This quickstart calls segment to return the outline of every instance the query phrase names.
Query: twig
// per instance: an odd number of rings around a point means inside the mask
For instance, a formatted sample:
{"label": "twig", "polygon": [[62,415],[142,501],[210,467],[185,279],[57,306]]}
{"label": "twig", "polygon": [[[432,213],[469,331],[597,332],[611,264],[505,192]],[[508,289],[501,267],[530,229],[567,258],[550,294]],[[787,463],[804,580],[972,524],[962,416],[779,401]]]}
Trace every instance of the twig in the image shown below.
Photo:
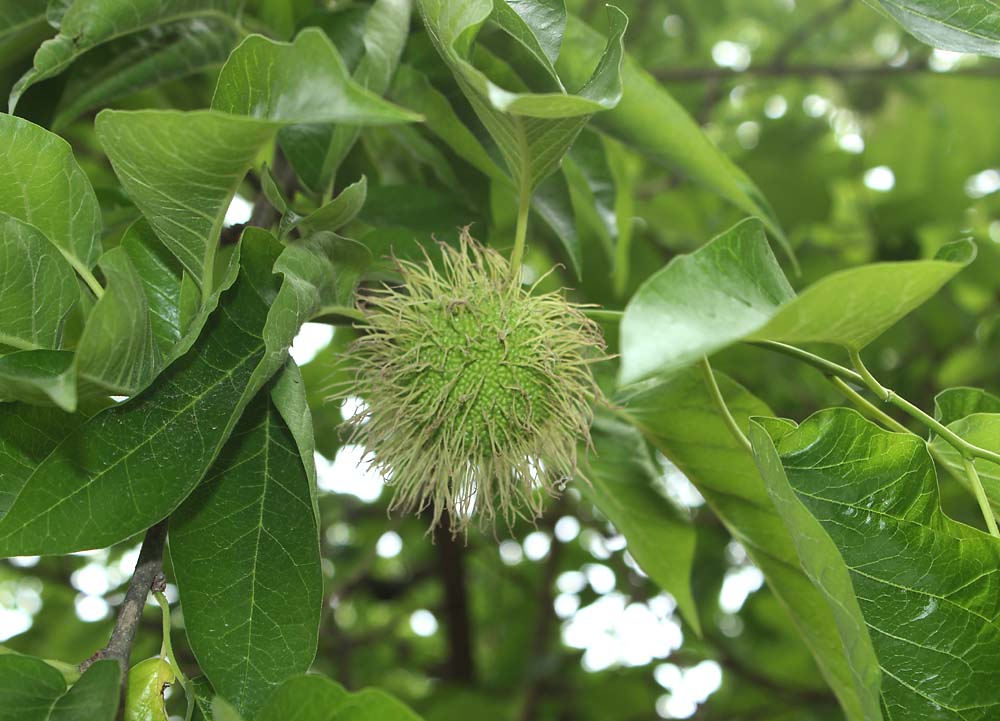
{"label": "twig", "polygon": [[113,630],[107,645],[80,664],[81,673],[99,659],[115,659],[122,669],[122,683],[124,687],[127,674],[132,647],[147,598],[151,590],[162,590],[164,582],[162,574],[162,559],[167,533],[168,520],[164,519],[147,530],[142,544],[137,562],[123,602],[120,606]]}
{"label": "twig", "polygon": [[472,646],[471,623],[466,592],[466,581],[464,557],[465,548],[460,541],[452,537],[449,518],[444,517],[441,522],[434,530],[434,541],[439,553],[439,566],[445,597],[444,605],[449,653],[446,669],[447,678],[452,681],[468,684],[473,682],[475,674]]}

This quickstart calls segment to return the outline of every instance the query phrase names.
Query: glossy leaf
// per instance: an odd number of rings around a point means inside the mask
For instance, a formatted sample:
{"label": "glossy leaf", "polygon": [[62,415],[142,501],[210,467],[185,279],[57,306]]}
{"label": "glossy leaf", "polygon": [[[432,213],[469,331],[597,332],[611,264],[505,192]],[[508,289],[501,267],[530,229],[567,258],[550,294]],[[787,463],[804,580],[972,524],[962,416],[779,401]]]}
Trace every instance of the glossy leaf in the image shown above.
{"label": "glossy leaf", "polygon": [[338,196],[306,216],[297,218],[282,226],[285,231],[298,227],[303,235],[324,231],[332,232],[338,230],[356,217],[365,203],[367,192],[367,178],[363,176],[359,180],[345,187]]}
{"label": "glossy leaf", "polygon": [[188,638],[199,664],[214,686],[244,716],[252,717],[275,688],[289,676],[307,671],[315,655],[322,600],[322,577],[319,561],[319,535],[310,482],[296,441],[265,388],[249,406],[204,482],[171,517],[170,551],[181,594]]}
{"label": "glossy leaf", "polygon": [[655,489],[659,474],[640,435],[632,427],[617,425],[597,426],[601,431],[595,435],[594,450],[585,467],[585,482],[576,486],[625,537],[629,551],[641,568],[664,590],[673,596],[683,617],[700,635],[701,628],[696,605],[691,590],[691,573],[694,560],[696,537],[694,527],[671,502]]}
{"label": "glossy leaf", "polygon": [[[827,535],[825,540],[835,544],[847,570],[882,670],[882,696],[888,718],[984,720],[994,718],[1000,708],[997,677],[1000,672],[1000,636],[997,576],[993,571],[1000,562],[1000,541],[949,518],[942,513],[934,465],[920,438],[885,431],[848,409],[831,409],[813,415],[796,428],[788,424],[767,426],[774,448],[758,443],[758,452],[770,457],[764,466],[769,486],[794,495]],[[851,595],[839,585],[827,589],[831,603],[852,606]]]}
{"label": "glossy leaf", "polygon": [[977,388],[960,387],[945,389],[934,398],[935,418],[946,425],[975,413],[1000,413],[1000,397]]}
{"label": "glossy leaf", "polygon": [[[814,587],[800,565],[792,538],[778,515],[750,454],[735,440],[716,409],[700,374],[690,369],[653,388],[621,401],[624,418],[641,430],[648,440],[684,473],[706,499],[708,505],[763,572],[771,589],[786,610],[850,721],[865,721],[867,710],[878,706],[877,689],[858,687],[849,667],[832,611],[823,595]],[[717,374],[721,390],[738,424],[746,431],[749,417],[773,415],[768,406],[724,375]]]}
{"label": "glossy leaf", "polygon": [[528,50],[538,63],[561,88],[561,82],[553,65],[558,56],[567,18],[564,0],[500,0],[495,2],[493,18],[497,24]]}
{"label": "glossy leaf", "polygon": [[1000,57],[1000,8],[988,1],[964,2],[960,0],[866,0],[871,4],[879,6],[915,37],[931,46],[950,51]]}
{"label": "glossy leaf", "polygon": [[65,325],[71,313],[79,306],[80,292],[74,271],[56,247],[36,227],[4,213],[0,213],[0,309],[0,345],[22,350],[45,349],[60,349],[63,345]]}
{"label": "glossy leaf", "polygon": [[59,102],[52,124],[52,129],[58,131],[87,111],[107,104],[121,97],[156,85],[220,66],[241,38],[242,34],[231,18],[220,15],[182,20],[116,40],[90,53],[73,68]]}
{"label": "glossy leaf", "polygon": [[264,231],[245,233],[240,275],[190,352],[159,376],[153,386],[133,399],[96,415],[66,437],[32,473],[0,523],[0,553],[10,555],[62,553],[109,545],[133,535],[166,516],[193,490],[209,468],[249,400],[283,363],[298,326],[319,304],[319,290],[306,279],[286,277],[278,288],[270,273],[281,247]]}
{"label": "glossy leaf", "polygon": [[[631,59],[627,57],[621,70],[623,91],[621,102],[613,109],[595,116],[595,125],[638,151],[642,156],[682,172],[720,195],[734,205],[752,215],[760,216],[794,263],[794,254],[771,207],[754,183],[717,148],[697,124],[663,86]],[[568,86],[578,86],[586,81],[587,68],[593,67],[601,52],[603,41],[599,34],[576,17],[570,15],[557,68]]]}
{"label": "glossy leaf", "polygon": [[937,260],[877,263],[832,273],[795,296],[769,249],[759,220],[745,220],[690,255],[677,257],[646,281],[629,302],[622,323],[622,383],[633,383],[656,375],[670,373],[741,339],[785,341],[791,343],[824,342],[858,351],[929,298],[975,257],[975,246],[965,240],[942,247]]}
{"label": "glossy leaf", "polygon": [[31,85],[61,73],[83,54],[104,42],[157,25],[194,16],[230,16],[238,3],[232,0],[74,0],[59,20],[59,34],[42,45],[35,54],[33,68],[16,83],[9,99],[10,113],[14,109],[20,97]]}
{"label": "glossy leaf", "polygon": [[[947,427],[968,442],[991,451],[1000,452],[1000,412],[975,412],[948,423]],[[987,495],[994,507],[1000,508],[1000,465],[984,459],[978,458],[973,461]],[[952,446],[939,436],[935,436],[930,443],[958,478],[965,478],[966,472],[961,454]]]}
{"label": "glossy leaf", "polygon": [[21,118],[0,113],[0,211],[34,226],[58,248],[75,268],[86,270],[92,267],[100,253],[101,212],[89,180],[76,162],[69,144],[61,138]]}
{"label": "glossy leaf", "polygon": [[67,690],[66,683],[61,672],[41,659],[15,654],[1,654],[0,659],[0,721],[113,721],[118,708],[120,671],[116,660],[103,660],[95,663]]}
{"label": "glossy leaf", "polygon": [[100,266],[106,280],[105,291],[90,313],[76,352],[77,368],[82,379],[119,395],[131,395],[149,384],[161,367],[162,356],[152,329],[150,313],[142,282],[125,249],[120,247],[109,250],[101,257]]}
{"label": "glossy leaf", "polygon": [[276,691],[258,715],[256,721],[286,721],[293,718],[297,721],[420,721],[419,717],[398,700],[379,690],[368,688],[352,694],[338,684],[323,676],[315,675],[305,675],[291,678]]}
{"label": "glossy leaf", "polygon": [[[412,0],[376,0],[367,11],[361,36],[364,52],[353,72],[354,81],[376,95],[383,95],[389,87],[408,37],[413,4]],[[316,192],[325,193],[331,189],[337,169],[358,137],[360,128],[347,122],[334,125],[327,124],[289,127],[279,132],[279,142],[304,184]]]}
{"label": "glossy leaf", "polygon": [[295,122],[338,121],[386,123],[410,120],[414,117],[362,89],[350,80],[334,47],[318,29],[301,32],[293,44],[277,43],[252,35],[233,52],[220,74],[212,111],[180,112],[155,110],[130,112],[104,111],[97,118],[97,134],[126,190],[159,236],[205,293],[212,288],[212,269],[221,225],[236,188],[265,144],[282,125]]}
{"label": "glossy leaf", "polygon": [[615,107],[621,98],[621,64],[624,54],[622,39],[628,20],[622,12],[609,6],[610,33],[604,53],[588,66],[594,72],[576,94],[511,92],[494,82],[472,62],[472,40],[493,11],[493,3],[488,0],[452,4],[443,0],[418,0],[425,26],[436,48],[450,68],[476,113],[496,143],[515,185],[530,192],[552,173],[580,130],[593,114]]}

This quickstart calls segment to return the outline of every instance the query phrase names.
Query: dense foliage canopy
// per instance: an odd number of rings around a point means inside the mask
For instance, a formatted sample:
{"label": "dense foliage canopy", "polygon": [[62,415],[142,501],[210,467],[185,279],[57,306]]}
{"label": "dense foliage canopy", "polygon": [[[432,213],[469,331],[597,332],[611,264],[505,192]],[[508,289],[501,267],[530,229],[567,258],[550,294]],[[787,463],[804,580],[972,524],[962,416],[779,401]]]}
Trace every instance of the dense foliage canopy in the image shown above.
{"label": "dense foliage canopy", "polygon": [[633,721],[692,717],[706,721],[988,721],[1000,716],[1000,450],[1000,60],[1000,9],[984,0],[527,0],[0,0],[0,182],[0,592],[0,721],[287,721]]}

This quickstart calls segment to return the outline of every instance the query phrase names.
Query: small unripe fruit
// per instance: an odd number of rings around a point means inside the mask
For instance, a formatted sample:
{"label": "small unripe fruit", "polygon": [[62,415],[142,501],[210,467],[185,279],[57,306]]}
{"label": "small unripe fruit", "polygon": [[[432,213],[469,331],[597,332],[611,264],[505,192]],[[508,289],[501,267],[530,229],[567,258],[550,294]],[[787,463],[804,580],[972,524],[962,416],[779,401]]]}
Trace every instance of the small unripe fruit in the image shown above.
{"label": "small unripe fruit", "polygon": [[175,676],[168,662],[160,657],[151,657],[136,664],[130,669],[126,692],[125,721],[168,721],[163,693],[166,687],[173,683]]}
{"label": "small unripe fruit", "polygon": [[475,242],[464,231],[458,249],[443,245],[440,269],[430,263],[399,262],[403,285],[374,292],[362,304],[365,332],[347,354],[355,372],[353,387],[366,403],[353,420],[350,441],[364,446],[372,465],[396,490],[390,507],[419,512],[429,509],[436,526],[447,512],[453,532],[465,531],[473,508],[483,524],[499,515],[509,524],[519,517],[533,518],[540,515],[545,495],[554,495],[576,472],[578,445],[588,443],[593,401],[600,395],[588,366],[601,358],[604,346],[598,327],[560,293],[537,293],[512,280],[510,266],[502,255]]}

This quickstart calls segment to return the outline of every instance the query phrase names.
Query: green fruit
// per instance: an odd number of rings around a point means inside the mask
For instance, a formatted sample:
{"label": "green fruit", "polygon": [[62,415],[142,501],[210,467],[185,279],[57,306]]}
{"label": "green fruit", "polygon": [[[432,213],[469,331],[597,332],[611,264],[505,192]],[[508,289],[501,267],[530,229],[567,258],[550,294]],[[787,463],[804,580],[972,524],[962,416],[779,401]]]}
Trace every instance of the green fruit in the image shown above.
{"label": "green fruit", "polygon": [[464,232],[459,249],[443,246],[440,270],[429,263],[399,262],[403,287],[379,290],[363,301],[366,333],[349,349],[348,359],[355,369],[354,392],[363,396],[366,405],[353,420],[352,442],[366,447],[372,464],[395,489],[392,506],[418,512],[429,509],[435,526],[447,512],[453,532],[466,529],[473,510],[483,523],[500,516],[510,525],[517,517],[538,517],[546,495],[554,495],[576,472],[578,445],[588,442],[592,416],[591,402],[599,395],[589,365],[600,358],[604,347],[598,327],[560,293],[536,293],[511,280],[510,264],[498,252],[480,246]]}
{"label": "green fruit", "polygon": [[129,672],[126,696],[125,721],[168,721],[163,694],[166,687],[174,681],[174,674],[169,664],[160,657],[152,657],[135,664]]}

